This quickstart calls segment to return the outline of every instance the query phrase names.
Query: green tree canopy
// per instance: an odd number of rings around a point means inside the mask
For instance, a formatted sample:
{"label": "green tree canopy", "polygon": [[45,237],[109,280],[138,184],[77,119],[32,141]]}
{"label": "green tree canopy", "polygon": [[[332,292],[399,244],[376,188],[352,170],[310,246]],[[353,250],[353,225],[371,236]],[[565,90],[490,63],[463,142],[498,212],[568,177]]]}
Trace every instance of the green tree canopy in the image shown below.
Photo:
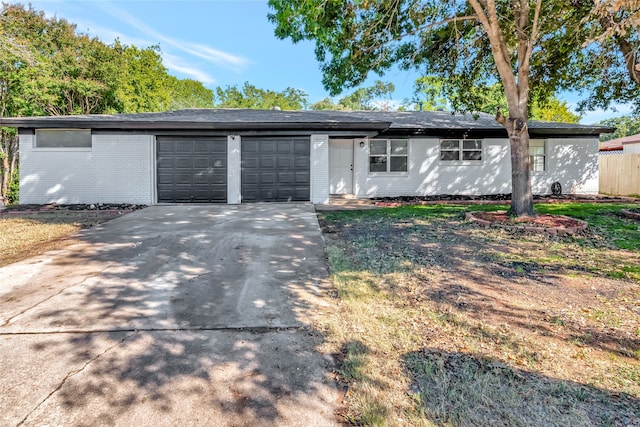
{"label": "green tree canopy", "polygon": [[582,8],[590,9],[589,13],[579,24],[588,37],[577,67],[573,67],[569,72],[566,87],[572,89],[578,89],[590,95],[578,105],[583,111],[598,108],[607,109],[616,103],[625,102],[633,103],[636,109],[635,114],[640,114],[640,0],[581,0],[577,2]]}
{"label": "green tree canopy", "polygon": [[616,132],[609,134],[603,134],[599,140],[604,141],[640,134],[640,116],[627,115],[619,117],[603,120],[596,124],[616,128]]}
{"label": "green tree canopy", "polygon": [[572,123],[579,123],[582,117],[580,114],[573,112],[565,101],[561,101],[557,97],[553,96],[543,102],[540,102],[534,100],[531,106],[531,118],[535,120],[551,122]]}
{"label": "green tree canopy", "polygon": [[2,57],[10,59],[3,63],[3,89],[6,93],[6,115],[51,115],[89,113],[102,110],[113,97],[113,85],[105,82],[105,76],[115,69],[107,47],[97,39],[75,34],[75,26],[62,19],[46,18],[43,13],[17,5],[3,5],[1,34],[20,44],[28,61],[18,60],[11,60],[11,52],[2,46]]}
{"label": "green tree canopy", "polygon": [[[405,102],[406,107],[419,108],[420,103],[425,111],[443,110],[451,110],[444,87],[453,88],[442,83],[442,79],[434,76],[428,76],[417,79],[415,86],[415,95],[413,100]],[[554,95],[547,99],[539,100],[533,97],[529,101],[530,118],[534,120],[570,123],[578,123],[582,117],[571,110],[566,102],[560,100]],[[502,86],[498,83],[489,86],[472,88],[472,96],[479,100],[476,111],[494,114],[498,111],[507,111],[508,107]]]}
{"label": "green tree canopy", "polygon": [[389,100],[395,89],[394,85],[391,83],[386,83],[378,80],[371,86],[356,89],[353,93],[347,95],[339,100],[340,105],[349,110],[373,110],[382,109],[382,108],[378,103],[382,100]]}
{"label": "green tree canopy", "polygon": [[426,76],[417,79],[415,83],[414,100],[404,103],[408,106],[422,103],[423,109],[427,111],[442,110],[453,110],[451,99],[457,99],[466,96],[475,98],[474,102],[475,108],[469,111],[495,114],[498,110],[503,111],[507,111],[508,107],[502,86],[498,83],[490,85],[474,86],[466,89],[465,94],[459,94],[455,85],[447,83],[443,78],[436,76]]}
{"label": "green tree canopy", "polygon": [[310,105],[309,108],[312,110],[343,110],[345,106],[343,106],[338,103],[334,103],[330,97],[326,97],[321,100],[317,102]]}
{"label": "green tree canopy", "polygon": [[213,104],[214,92],[210,89],[204,87],[201,82],[191,79],[178,79],[169,75],[170,100],[171,98],[170,107],[172,110],[176,110],[188,108],[213,108]]}
{"label": "green tree canopy", "polygon": [[435,76],[425,76],[417,79],[415,83],[414,99],[410,101],[405,101],[405,107],[411,108],[415,103],[420,109],[419,105],[425,111],[445,110],[449,108],[448,102],[444,90],[442,79]]}
{"label": "green tree canopy", "polygon": [[218,108],[238,108],[261,109],[270,109],[278,107],[284,110],[300,110],[306,108],[308,102],[306,93],[300,90],[288,87],[283,92],[261,89],[246,82],[241,88],[236,85],[224,88],[218,87],[215,91],[214,105]]}
{"label": "green tree canopy", "polygon": [[309,109],[316,110],[348,110],[355,111],[378,110],[385,109],[384,102],[389,100],[396,87],[391,83],[378,80],[371,86],[359,88],[341,98],[336,104],[329,98],[325,98],[318,102],[311,105]]}
{"label": "green tree canopy", "polygon": [[117,107],[118,111],[129,113],[152,111],[165,111],[170,109],[171,101],[171,81],[166,69],[162,63],[159,46],[142,49],[135,46],[123,46],[117,41],[114,49],[120,53],[119,59],[122,63],[121,71],[117,77]]}

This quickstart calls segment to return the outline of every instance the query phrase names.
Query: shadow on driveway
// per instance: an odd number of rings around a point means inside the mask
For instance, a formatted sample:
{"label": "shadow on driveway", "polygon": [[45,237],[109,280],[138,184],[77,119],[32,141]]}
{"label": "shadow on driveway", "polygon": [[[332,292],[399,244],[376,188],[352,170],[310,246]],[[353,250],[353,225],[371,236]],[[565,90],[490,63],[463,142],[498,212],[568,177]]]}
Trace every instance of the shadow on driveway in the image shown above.
{"label": "shadow on driveway", "polygon": [[138,211],[79,234],[83,243],[0,269],[0,299],[3,309],[0,319],[0,364],[5,380],[0,387],[0,410],[4,425],[81,424],[154,425],[197,424],[222,425],[333,425],[338,395],[329,374],[331,362],[315,350],[323,338],[313,327],[315,317],[332,310],[327,298],[329,286],[322,239],[311,204],[258,204],[235,206],[157,206]]}

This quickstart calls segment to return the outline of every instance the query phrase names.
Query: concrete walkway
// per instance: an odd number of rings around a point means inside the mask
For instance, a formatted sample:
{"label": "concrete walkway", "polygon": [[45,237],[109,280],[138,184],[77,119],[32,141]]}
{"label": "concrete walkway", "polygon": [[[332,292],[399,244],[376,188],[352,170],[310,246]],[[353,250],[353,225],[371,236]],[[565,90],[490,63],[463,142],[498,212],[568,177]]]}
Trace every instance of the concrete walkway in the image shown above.
{"label": "concrete walkway", "polygon": [[313,330],[313,319],[332,310],[325,298],[329,288],[321,235],[312,204],[257,204],[236,206],[157,206],[138,211],[81,233],[81,243],[0,269],[0,373],[0,425],[143,425],[162,426],[185,425],[334,425],[338,393],[330,378],[331,361],[316,350],[323,337]]}

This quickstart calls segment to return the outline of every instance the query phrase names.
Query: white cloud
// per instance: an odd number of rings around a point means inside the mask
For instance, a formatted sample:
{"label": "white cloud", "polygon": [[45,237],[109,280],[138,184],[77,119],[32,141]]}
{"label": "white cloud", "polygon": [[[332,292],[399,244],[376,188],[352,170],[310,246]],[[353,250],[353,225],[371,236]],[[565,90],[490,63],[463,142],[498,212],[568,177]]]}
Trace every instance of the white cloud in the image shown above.
{"label": "white cloud", "polygon": [[122,33],[100,25],[88,21],[78,20],[73,20],[77,25],[77,29],[79,32],[88,34],[97,37],[104,42],[108,44],[112,43],[118,38],[123,45],[133,45],[144,48],[157,44],[158,43],[147,39],[132,37]]}
{"label": "white cloud", "polygon": [[246,58],[219,50],[197,43],[186,42],[166,36],[150,27],[141,21],[122,10],[106,2],[96,2],[95,5],[105,12],[131,26],[136,28],[146,36],[152,39],[165,44],[185,53],[201,58],[216,65],[235,72],[239,72],[250,63]]}
{"label": "white cloud", "polygon": [[187,43],[183,43],[182,45],[184,49],[188,49],[186,51],[196,56],[200,57],[218,65],[233,69],[236,71],[240,71],[249,64],[249,61],[245,58],[199,44]]}
{"label": "white cloud", "polygon": [[183,60],[179,57],[162,52],[162,56],[164,65],[169,69],[186,75],[195,79],[207,85],[216,83],[216,80],[207,73],[203,71],[186,64],[184,64]]}

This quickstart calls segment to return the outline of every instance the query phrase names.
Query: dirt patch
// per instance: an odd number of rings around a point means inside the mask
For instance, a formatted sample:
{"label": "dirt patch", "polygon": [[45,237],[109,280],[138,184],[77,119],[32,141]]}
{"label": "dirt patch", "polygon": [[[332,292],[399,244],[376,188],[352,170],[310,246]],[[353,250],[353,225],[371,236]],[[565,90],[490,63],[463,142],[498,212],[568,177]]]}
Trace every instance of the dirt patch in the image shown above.
{"label": "dirt patch", "polygon": [[117,217],[124,215],[127,211],[113,210],[90,210],[58,209],[48,209],[40,205],[35,205],[25,212],[15,210],[0,214],[0,262],[0,266],[15,262],[52,250],[62,248],[74,242],[73,234],[81,229],[91,227]]}

